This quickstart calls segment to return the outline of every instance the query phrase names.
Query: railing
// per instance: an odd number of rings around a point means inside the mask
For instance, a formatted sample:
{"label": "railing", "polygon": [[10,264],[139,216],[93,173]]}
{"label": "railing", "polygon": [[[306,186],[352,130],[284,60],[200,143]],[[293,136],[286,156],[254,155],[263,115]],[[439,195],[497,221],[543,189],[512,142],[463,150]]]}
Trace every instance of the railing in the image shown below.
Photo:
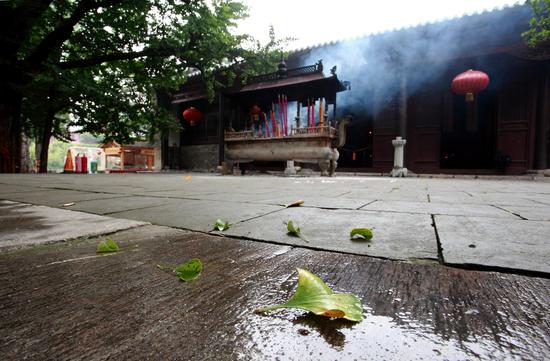
{"label": "railing", "polygon": [[[311,74],[321,72],[323,71],[323,67],[322,62],[318,62],[317,64],[311,65],[290,69],[287,70],[284,77],[288,78],[303,75]],[[281,78],[277,72],[273,72],[271,73],[254,76],[249,78],[247,84],[252,84],[262,82],[273,81]]]}
{"label": "railing", "polygon": [[268,139],[286,139],[295,137],[297,138],[326,136],[333,137],[337,137],[337,130],[329,125],[322,125],[324,126],[306,127],[296,128],[292,129],[289,136],[274,137],[270,137],[260,136],[252,131],[241,131],[237,132],[233,131],[225,131],[225,140],[245,140]]}
{"label": "railing", "polygon": [[226,131],[225,134],[225,139],[252,139],[256,138],[253,131],[242,131],[238,132],[234,131]]}
{"label": "railing", "polygon": [[310,127],[306,127],[296,128],[292,130],[291,135],[297,135],[301,136],[308,135],[323,135],[336,136],[338,131],[334,128],[333,128],[328,125],[319,125],[321,126]]}

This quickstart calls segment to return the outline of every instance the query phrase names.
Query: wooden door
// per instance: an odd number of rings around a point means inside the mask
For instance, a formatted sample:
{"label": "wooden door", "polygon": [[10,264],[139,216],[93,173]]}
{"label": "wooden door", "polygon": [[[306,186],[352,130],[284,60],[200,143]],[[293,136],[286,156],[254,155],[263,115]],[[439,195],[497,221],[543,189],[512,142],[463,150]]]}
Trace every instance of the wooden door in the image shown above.
{"label": "wooden door", "polygon": [[439,172],[441,132],[440,125],[444,110],[443,103],[443,93],[438,91],[419,91],[409,98],[407,110],[408,109],[407,143],[405,147],[406,163],[408,168],[417,173],[430,173]]}
{"label": "wooden door", "polygon": [[397,96],[394,96],[388,100],[376,99],[374,108],[373,141],[373,169],[378,171],[389,172],[393,167],[394,151],[392,141],[398,134],[397,126],[398,122],[398,105]]}
{"label": "wooden door", "polygon": [[534,136],[534,129],[536,110],[536,100],[537,90],[535,82],[516,82],[503,85],[499,93],[498,103],[497,140],[497,159],[499,154],[510,157],[511,161],[506,170],[506,174],[520,174],[524,173],[533,166]]}

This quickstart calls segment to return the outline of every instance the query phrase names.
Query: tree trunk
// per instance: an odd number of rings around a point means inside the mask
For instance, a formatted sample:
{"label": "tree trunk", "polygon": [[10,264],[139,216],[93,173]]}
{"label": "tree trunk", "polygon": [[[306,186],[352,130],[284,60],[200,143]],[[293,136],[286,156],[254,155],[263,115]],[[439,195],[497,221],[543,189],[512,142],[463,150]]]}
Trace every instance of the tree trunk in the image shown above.
{"label": "tree trunk", "polygon": [[16,173],[20,172],[21,158],[21,138],[22,130],[20,118],[22,97],[13,88],[3,85],[0,91],[0,171],[7,173]]}
{"label": "tree trunk", "polygon": [[50,141],[52,134],[54,115],[52,111],[49,111],[46,117],[44,124],[44,128],[42,134],[40,157],[39,168],[39,173],[47,173],[48,156]]}
{"label": "tree trunk", "polygon": [[28,136],[26,134],[22,134],[21,160],[21,173],[28,173],[32,172],[33,168],[33,166],[31,162],[29,151],[30,140]]}
{"label": "tree trunk", "polygon": [[[35,158],[36,164],[38,164],[40,160],[42,144],[42,135],[40,134],[35,137]],[[38,172],[38,167],[37,170]]]}

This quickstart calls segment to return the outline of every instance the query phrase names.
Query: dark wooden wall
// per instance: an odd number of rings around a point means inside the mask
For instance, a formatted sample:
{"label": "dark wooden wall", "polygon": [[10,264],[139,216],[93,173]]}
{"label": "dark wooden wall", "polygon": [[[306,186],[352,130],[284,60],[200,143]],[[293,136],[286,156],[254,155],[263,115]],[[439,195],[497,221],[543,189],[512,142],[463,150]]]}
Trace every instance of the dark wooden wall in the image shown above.
{"label": "dark wooden wall", "polygon": [[[495,55],[489,58],[469,60],[469,63],[482,63],[485,68],[492,70],[490,87],[478,95],[474,103],[465,103],[464,99],[451,93],[450,82],[461,68],[467,69],[467,65],[452,68],[439,79],[420,88],[408,90],[406,139],[405,156],[405,166],[416,173],[435,173],[522,174],[535,167],[535,145],[537,118],[544,117],[539,109],[547,109],[539,103],[550,100],[540,96],[540,78],[544,76],[544,63],[514,58],[507,55]],[[373,171],[389,172],[393,165],[393,149],[391,142],[399,133],[399,102],[397,93],[392,99],[375,99],[373,110]],[[511,159],[504,170],[501,163],[502,157]],[[447,157],[461,158],[454,163]],[[537,121],[549,123],[549,118]]]}

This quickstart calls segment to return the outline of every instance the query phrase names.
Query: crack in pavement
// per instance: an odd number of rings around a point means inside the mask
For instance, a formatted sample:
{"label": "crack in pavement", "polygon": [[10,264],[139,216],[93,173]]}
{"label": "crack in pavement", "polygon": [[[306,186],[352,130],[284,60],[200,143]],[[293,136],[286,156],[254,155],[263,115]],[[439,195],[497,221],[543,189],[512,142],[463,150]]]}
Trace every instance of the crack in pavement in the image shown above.
{"label": "crack in pavement", "polygon": [[446,264],[444,258],[443,254],[443,250],[439,235],[437,228],[435,217],[435,214],[431,214],[432,224],[435,234],[437,247],[438,259],[439,263],[443,265]]}
{"label": "crack in pavement", "polygon": [[504,211],[508,213],[518,217],[523,220],[530,220],[526,218],[517,213],[513,212],[509,210],[496,205],[491,204],[491,206]]}

